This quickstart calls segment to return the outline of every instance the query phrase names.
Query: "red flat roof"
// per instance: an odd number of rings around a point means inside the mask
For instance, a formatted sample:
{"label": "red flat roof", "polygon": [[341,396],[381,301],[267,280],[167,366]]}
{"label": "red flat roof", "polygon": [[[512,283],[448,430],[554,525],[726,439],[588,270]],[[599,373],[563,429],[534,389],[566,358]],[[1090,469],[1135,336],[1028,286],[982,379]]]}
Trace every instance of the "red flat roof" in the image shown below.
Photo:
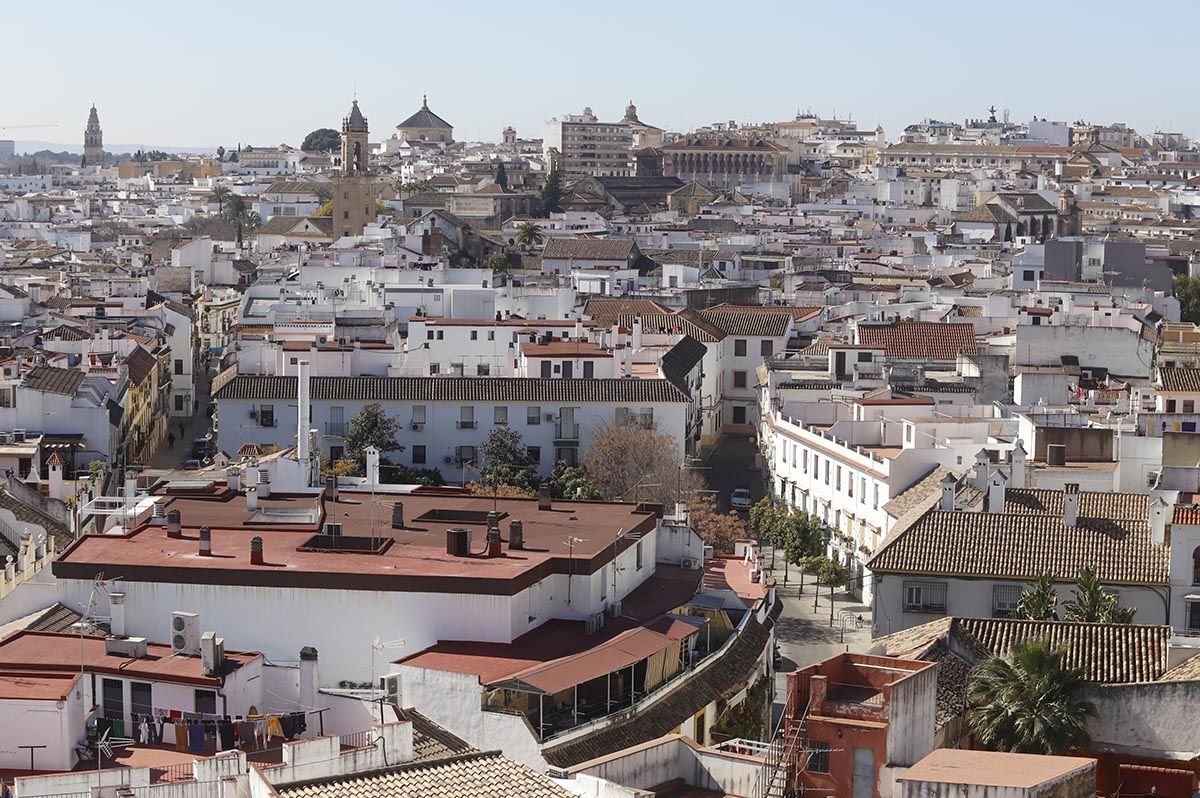
{"label": "red flat roof", "polygon": [[751,607],[766,596],[766,590],[763,584],[749,581],[751,567],[742,560],[734,557],[716,557],[708,560],[705,565],[703,585],[706,590],[729,590],[737,594],[747,607]]}
{"label": "red flat roof", "polygon": [[[319,523],[307,523],[297,516],[253,517],[242,495],[163,496],[168,510],[180,510],[183,538],[168,538],[165,527],[144,525],[124,535],[86,535],[70,545],[51,567],[59,578],[91,578],[98,572],[119,572],[128,581],[252,585],[286,587],[512,595],[553,573],[593,573],[655,526],[657,515],[637,504],[555,501],[550,510],[540,510],[536,499],[500,498],[429,491],[376,496],[373,508],[370,495],[343,491],[339,502],[322,502]],[[344,536],[389,538],[392,544],[379,554],[310,549],[304,547],[322,528],[321,521],[342,523]],[[494,509],[501,514],[502,536],[507,539],[509,521],[522,520],[526,548],[516,551],[505,545],[499,558],[483,555],[486,514]],[[300,514],[316,511],[320,497],[275,496],[259,503],[262,509]],[[446,532],[454,527],[471,530],[471,555],[463,557],[447,554]],[[212,556],[199,556],[198,529],[202,524],[211,527]],[[250,564],[250,544],[253,537],[262,538],[265,565]],[[406,528],[391,529],[392,504],[403,502]],[[572,537],[583,540],[570,547],[567,541]]]}
{"label": "red flat roof", "polygon": [[[105,637],[23,631],[0,641],[0,671],[30,670],[44,674],[51,672],[67,672],[77,677],[81,667],[92,672],[162,681],[220,687],[223,678],[203,675],[200,658],[173,654],[170,646],[150,642],[146,657],[136,659],[107,653]],[[226,652],[226,673],[261,658],[261,653]]]}
{"label": "red flat roof", "polygon": [[434,646],[398,661],[402,665],[458,673],[476,675],[482,684],[492,684],[530,668],[597,649],[630,630],[647,628],[674,635],[679,630],[669,624],[664,627],[665,614],[688,603],[695,594],[701,573],[658,563],[655,574],[623,599],[621,618],[607,619],[604,627],[593,635],[586,635],[583,622],[554,619],[523,635],[509,644],[462,641],[440,641]]}
{"label": "red flat roof", "polygon": [[60,673],[27,673],[6,671],[0,673],[0,699],[37,700],[46,700],[59,701],[66,700],[79,678],[79,673],[64,674]]}

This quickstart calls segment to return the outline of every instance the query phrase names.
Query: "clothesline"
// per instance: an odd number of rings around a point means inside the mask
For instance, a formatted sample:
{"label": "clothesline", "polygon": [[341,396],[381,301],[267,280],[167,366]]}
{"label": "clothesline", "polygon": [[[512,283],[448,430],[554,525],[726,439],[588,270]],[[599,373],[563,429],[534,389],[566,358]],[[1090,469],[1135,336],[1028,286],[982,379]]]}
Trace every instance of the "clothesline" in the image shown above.
{"label": "clothesline", "polygon": [[[246,750],[266,749],[271,738],[290,740],[307,731],[306,711],[302,710],[264,714],[224,715],[152,708],[151,714],[133,712],[130,736],[142,744],[167,745],[174,743],[177,750],[202,754],[210,743],[218,751],[239,748]],[[116,737],[125,737],[125,723],[123,718],[96,718],[97,736],[109,732]],[[322,710],[313,710],[316,715]]]}

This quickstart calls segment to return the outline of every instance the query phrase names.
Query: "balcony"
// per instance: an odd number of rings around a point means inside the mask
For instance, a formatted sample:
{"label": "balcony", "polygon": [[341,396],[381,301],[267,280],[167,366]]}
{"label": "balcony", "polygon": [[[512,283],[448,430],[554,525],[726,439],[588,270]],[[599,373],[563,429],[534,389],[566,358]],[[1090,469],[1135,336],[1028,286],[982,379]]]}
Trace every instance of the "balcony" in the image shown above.
{"label": "balcony", "polygon": [[473,420],[459,420],[456,424],[457,429],[477,429],[477,422]]}
{"label": "balcony", "polygon": [[554,442],[556,446],[561,446],[578,445],[579,439],[579,428],[577,423],[560,421],[555,423],[555,431]]}
{"label": "balcony", "polygon": [[349,422],[326,422],[325,427],[325,436],[343,438],[347,436],[349,431]]}

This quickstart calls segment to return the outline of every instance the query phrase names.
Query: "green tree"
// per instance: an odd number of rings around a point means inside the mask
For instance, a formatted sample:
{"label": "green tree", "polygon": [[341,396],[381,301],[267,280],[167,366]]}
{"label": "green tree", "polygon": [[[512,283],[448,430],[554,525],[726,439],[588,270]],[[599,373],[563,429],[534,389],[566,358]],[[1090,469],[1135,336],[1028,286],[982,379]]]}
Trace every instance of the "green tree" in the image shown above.
{"label": "green tree", "polygon": [[499,252],[493,252],[483,259],[482,268],[500,272],[507,271],[510,265],[508,257],[505,253]]}
{"label": "green tree", "polygon": [[1181,310],[1181,320],[1190,323],[1200,323],[1200,279],[1180,274],[1173,279],[1173,292],[1180,304]]}
{"label": "green tree", "polygon": [[548,175],[541,194],[541,203],[545,214],[561,212],[561,202],[562,194],[561,181],[557,168],[552,168]]}
{"label": "green tree", "polygon": [[366,475],[366,449],[372,445],[382,453],[398,450],[400,446],[398,439],[399,424],[395,419],[385,415],[381,403],[375,402],[365,406],[351,421],[348,435],[345,440],[345,458],[353,461],[355,465],[354,474],[360,476]]}
{"label": "green tree", "polygon": [[538,487],[537,465],[531,457],[528,450],[522,443],[522,436],[516,430],[506,426],[494,427],[479,448],[480,459],[479,470],[483,484],[489,487],[507,486],[531,493]]}
{"label": "green tree", "polygon": [[993,657],[982,664],[971,681],[968,691],[970,727],[981,744],[994,751],[1055,755],[1086,747],[1090,741],[1087,729],[1088,718],[1095,715],[1095,708],[1081,697],[1087,681],[1082,668],[1069,668],[1064,665],[1065,647],[1055,648],[1044,638],[1015,643],[1005,658]]}
{"label": "green tree", "polygon": [[1099,623],[1132,623],[1136,608],[1123,608],[1119,606],[1117,596],[1103,589],[1099,579],[1094,570],[1085,566],[1078,575],[1075,586],[1072,590],[1073,598],[1064,603],[1064,620],[1076,622]]}
{"label": "green tree", "polygon": [[223,216],[225,202],[229,199],[232,193],[228,187],[223,185],[216,185],[210,192],[210,200],[218,202],[218,214]]}
{"label": "green tree", "polygon": [[385,459],[381,459],[380,474],[380,483],[388,484],[422,485],[436,487],[445,485],[445,480],[440,470],[433,468],[416,468],[393,464]]}
{"label": "green tree", "polygon": [[301,150],[308,152],[321,152],[330,153],[339,149],[341,137],[339,131],[328,128],[321,128],[312,131],[305,137],[301,145]]}
{"label": "green tree", "polygon": [[851,573],[847,567],[822,555],[805,558],[806,569],[815,576],[819,584],[828,587],[835,588],[847,586],[851,578]]}
{"label": "green tree", "polygon": [[1030,620],[1058,620],[1058,592],[1049,573],[1038,576],[1020,598],[1013,617]]}
{"label": "green tree", "polygon": [[508,180],[505,167],[503,161],[499,161],[497,167],[495,174],[495,183],[505,190],[508,190]]}
{"label": "green tree", "polygon": [[571,465],[564,461],[560,460],[555,462],[550,475],[546,481],[550,484],[552,496],[556,498],[579,500],[597,500],[601,498],[600,493],[588,478],[587,472],[580,467]]}
{"label": "green tree", "polygon": [[524,221],[519,224],[516,229],[516,240],[518,245],[523,249],[529,249],[541,245],[544,239],[542,229],[536,222],[530,221]]}
{"label": "green tree", "polygon": [[333,186],[329,183],[317,183],[313,189],[313,193],[319,202],[323,204],[331,201],[333,197]]}

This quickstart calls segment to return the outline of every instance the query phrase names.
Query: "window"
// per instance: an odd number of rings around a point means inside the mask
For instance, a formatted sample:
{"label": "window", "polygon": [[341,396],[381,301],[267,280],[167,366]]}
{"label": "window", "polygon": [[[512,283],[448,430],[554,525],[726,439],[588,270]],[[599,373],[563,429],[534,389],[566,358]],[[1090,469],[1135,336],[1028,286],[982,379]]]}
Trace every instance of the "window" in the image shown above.
{"label": "window", "polygon": [[946,614],[946,598],[947,584],[943,582],[905,581],[903,585],[904,591],[904,612]]}
{"label": "window", "polygon": [[867,482],[865,477],[862,477],[860,484],[860,503],[865,504],[867,495]]}
{"label": "window", "polygon": [[642,407],[639,411],[638,424],[644,429],[653,429],[654,425],[653,408],[649,407]]}
{"label": "window", "polygon": [[541,422],[541,410],[539,406],[527,406],[527,425],[539,425]]}
{"label": "window", "polygon": [[747,371],[733,371],[733,380],[735,388],[747,388]]}
{"label": "window", "polygon": [[526,448],[530,460],[535,464],[541,464],[541,446],[530,446]]}
{"label": "window", "polygon": [[182,375],[184,372],[184,361],[178,358],[174,360],[174,375]]}
{"label": "window", "polygon": [[643,565],[643,555],[642,542],[639,538],[635,545],[635,569],[638,570],[642,569]]}
{"label": "window", "polygon": [[1034,270],[1027,269],[1023,271],[1023,278],[1025,282],[1033,282],[1035,279],[1035,274]]}
{"label": "window", "polygon": [[487,341],[495,341],[495,331],[490,329],[487,333]]}
{"label": "window", "polygon": [[809,452],[807,449],[802,450],[802,472],[805,474],[808,474]]}
{"label": "window", "polygon": [[828,457],[824,462],[824,482],[826,485],[830,485],[830,467],[831,461]]}
{"label": "window", "polygon": [[588,379],[594,378],[594,362],[591,360],[585,360],[583,363],[583,378]]}
{"label": "window", "polygon": [[259,422],[262,427],[273,427],[276,425],[273,405],[261,405],[259,408]]}
{"label": "window", "polygon": [[478,341],[478,330],[470,330],[470,341]]}
{"label": "window", "polygon": [[490,376],[490,364],[477,364],[476,369],[477,376]]}
{"label": "window", "polygon": [[131,682],[131,713],[136,716],[149,716],[153,714],[152,691],[152,687],[151,683],[139,682]]}
{"label": "window", "polygon": [[995,585],[993,589],[993,617],[1002,618],[1007,618],[1015,612],[1022,595],[1022,590],[1021,586]]}
{"label": "window", "polygon": [[835,473],[835,490],[840,491],[842,488],[842,465],[837,465]]}
{"label": "window", "polygon": [[474,446],[460,446],[456,448],[456,461],[459,463],[474,462],[476,455]]}
{"label": "window", "polygon": [[494,423],[498,425],[507,425],[508,421],[508,406],[494,406]]}
{"label": "window", "polygon": [[1195,404],[1194,400],[1182,400],[1182,413],[1190,414],[1195,412]]}
{"label": "window", "polygon": [[[185,396],[176,394],[174,397],[175,411],[180,412],[184,411]],[[1,406],[8,406],[6,405],[0,405]]]}
{"label": "window", "polygon": [[1200,635],[1200,601],[1187,601],[1187,629],[1190,635]]}
{"label": "window", "polygon": [[444,340],[444,330],[440,330],[436,331],[436,339],[439,340]]}
{"label": "window", "polygon": [[0,407],[11,407],[15,406],[13,399],[15,394],[13,388],[0,388]]}
{"label": "window", "polygon": [[197,689],[194,691],[195,713],[214,715],[216,714],[216,692],[211,690]]}
{"label": "window", "polygon": [[430,329],[427,333],[427,340],[434,340],[434,331]]}
{"label": "window", "polygon": [[440,372],[440,364],[435,362],[429,365],[429,372],[431,376],[436,375]]}
{"label": "window", "polygon": [[880,492],[878,483],[873,484],[873,509],[878,509],[880,502]]}
{"label": "window", "polygon": [[735,339],[734,344],[734,355],[739,357],[746,356],[747,352],[747,341],[744,339]]}
{"label": "window", "polygon": [[809,740],[809,756],[807,770],[814,773],[820,773],[825,774],[829,773],[829,762],[830,744],[821,741]]}
{"label": "window", "polygon": [[415,465],[421,465],[427,463],[427,451],[425,445],[412,445],[412,463]]}
{"label": "window", "polygon": [[747,423],[746,416],[746,408],[743,406],[733,406],[732,424],[743,425]]}
{"label": "window", "polygon": [[764,357],[770,357],[773,353],[773,341],[769,340],[763,340],[760,344],[760,354]]}
{"label": "window", "polygon": [[1166,403],[1166,411],[1170,413],[1176,412],[1176,400],[1172,399],[1168,399]]}
{"label": "window", "polygon": [[465,405],[460,407],[460,418],[457,426],[460,429],[474,429],[476,425],[474,417],[474,405]]}

